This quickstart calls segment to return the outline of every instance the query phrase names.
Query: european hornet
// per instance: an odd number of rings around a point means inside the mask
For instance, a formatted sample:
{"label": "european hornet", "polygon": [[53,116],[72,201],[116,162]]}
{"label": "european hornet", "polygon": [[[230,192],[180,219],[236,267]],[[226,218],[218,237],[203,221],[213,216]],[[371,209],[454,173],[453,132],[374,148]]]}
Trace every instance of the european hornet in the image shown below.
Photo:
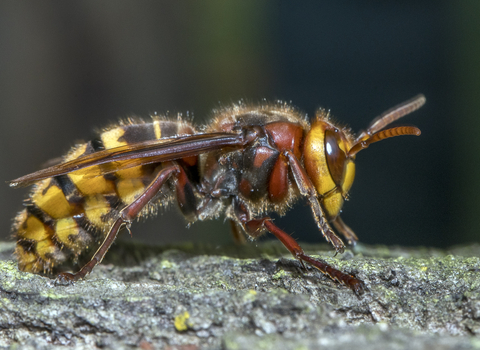
{"label": "european hornet", "polygon": [[302,265],[308,263],[333,279],[349,287],[358,294],[364,292],[362,281],[306,254],[293,238],[274,224],[267,214],[272,211],[282,215],[301,197],[307,200],[320,231],[339,254],[344,251],[344,244],[331,228],[330,222],[349,243],[354,244],[358,237],[338,216],[354,180],[356,154],[375,142],[398,135],[420,135],[419,128],[402,126],[385,129],[387,125],[421,107],[425,102],[424,95],[419,95],[385,112],[371,122],[368,128],[355,137],[349,129],[335,124],[326,110],[320,109],[311,125],[306,116],[290,105],[278,102],[253,105],[241,103],[216,111],[213,121],[199,129],[186,120],[154,116],[148,121],[129,119],[101,131],[94,140],[74,146],[61,162],[9,182],[12,187],[35,185],[21,212],[15,218],[13,227],[17,240],[16,253],[20,270],[49,275],[62,271],[68,262],[76,262],[93,249],[97,249],[92,258],[76,273],[60,272],[57,281],[65,283],[82,279],[101,261],[122,227],[129,228],[133,219],[152,215],[176,199],[182,213],[189,222],[216,218],[223,215],[230,220],[234,237],[240,241],[244,232],[252,241],[267,231],[275,235]]}

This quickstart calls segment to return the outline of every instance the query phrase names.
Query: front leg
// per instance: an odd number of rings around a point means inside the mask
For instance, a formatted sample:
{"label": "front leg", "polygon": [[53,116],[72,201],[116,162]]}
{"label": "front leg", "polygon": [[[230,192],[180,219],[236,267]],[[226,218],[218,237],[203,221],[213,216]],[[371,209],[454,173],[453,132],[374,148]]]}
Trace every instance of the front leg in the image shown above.
{"label": "front leg", "polygon": [[305,171],[299,161],[291,151],[285,151],[285,155],[287,158],[296,183],[301,195],[307,198],[313,214],[316,223],[326,240],[332,244],[335,248],[337,253],[343,253],[345,246],[343,242],[333,231],[328,223],[317,197],[317,192],[313,184]]}

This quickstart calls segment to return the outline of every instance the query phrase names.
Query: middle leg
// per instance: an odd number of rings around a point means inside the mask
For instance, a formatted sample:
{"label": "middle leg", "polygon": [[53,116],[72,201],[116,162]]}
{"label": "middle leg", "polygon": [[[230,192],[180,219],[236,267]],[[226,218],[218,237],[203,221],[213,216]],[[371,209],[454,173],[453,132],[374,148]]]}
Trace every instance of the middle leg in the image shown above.
{"label": "middle leg", "polygon": [[249,211],[245,204],[238,199],[234,199],[234,210],[236,218],[241,224],[247,234],[254,238],[258,237],[265,229],[275,235],[290,252],[291,254],[303,264],[305,262],[316,268],[324,274],[352,289],[358,295],[363,294],[364,290],[363,282],[355,277],[336,269],[320,259],[316,259],[306,254],[297,242],[288,234],[275,225],[269,217],[258,218],[250,219]]}

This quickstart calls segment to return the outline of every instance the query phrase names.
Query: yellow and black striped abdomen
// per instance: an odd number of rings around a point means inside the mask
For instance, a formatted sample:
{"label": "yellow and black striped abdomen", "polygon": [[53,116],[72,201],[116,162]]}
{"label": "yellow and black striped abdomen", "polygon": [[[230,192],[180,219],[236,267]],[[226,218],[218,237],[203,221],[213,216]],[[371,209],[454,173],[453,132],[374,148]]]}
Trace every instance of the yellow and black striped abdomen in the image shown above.
{"label": "yellow and black striped abdomen", "polygon": [[[121,170],[111,174],[92,177],[71,173],[43,180],[36,184],[25,204],[25,209],[20,212],[15,219],[13,229],[17,239],[16,253],[18,257],[19,269],[25,271],[50,274],[56,268],[67,262],[72,261],[76,263],[81,255],[97,248],[108,232],[109,228],[119,211],[138,197],[153,179],[154,170],[160,164],[149,164]],[[68,161],[95,152],[145,141],[194,133],[193,127],[185,122],[154,119],[151,123],[138,120],[129,120],[101,131],[93,141],[75,146],[63,160]],[[144,209],[141,215],[155,212],[154,203]],[[172,199],[166,193],[163,197],[166,202]]]}

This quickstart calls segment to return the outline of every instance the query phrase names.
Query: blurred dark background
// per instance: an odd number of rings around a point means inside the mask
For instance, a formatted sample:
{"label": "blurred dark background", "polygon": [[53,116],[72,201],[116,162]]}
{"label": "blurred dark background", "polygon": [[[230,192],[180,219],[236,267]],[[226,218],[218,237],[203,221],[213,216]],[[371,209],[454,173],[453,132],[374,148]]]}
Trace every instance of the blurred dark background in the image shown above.
{"label": "blurred dark background", "polygon": [[[89,138],[93,129],[129,115],[147,116],[154,112],[193,112],[197,124],[206,121],[212,108],[243,98],[254,101],[264,98],[290,101],[311,116],[319,106],[330,108],[337,120],[348,123],[356,132],[365,127],[379,113],[419,93],[427,95],[427,105],[401,121],[421,128],[423,136],[395,138],[372,146],[357,157],[357,174],[350,201],[344,206],[343,217],[365,243],[442,246],[479,240],[480,148],[480,1],[404,1],[400,3],[375,1],[302,2],[284,1],[134,1],[72,2],[56,1],[0,1],[0,179],[9,180],[39,169],[42,163],[65,153],[76,141]],[[230,243],[229,226],[221,221],[195,224],[188,230],[180,215],[169,214],[133,227],[134,238],[149,242],[198,241]],[[276,223],[301,241],[324,242],[304,201]],[[0,187],[0,238],[9,240],[11,219],[20,208],[27,189],[13,190],[5,184]]]}

